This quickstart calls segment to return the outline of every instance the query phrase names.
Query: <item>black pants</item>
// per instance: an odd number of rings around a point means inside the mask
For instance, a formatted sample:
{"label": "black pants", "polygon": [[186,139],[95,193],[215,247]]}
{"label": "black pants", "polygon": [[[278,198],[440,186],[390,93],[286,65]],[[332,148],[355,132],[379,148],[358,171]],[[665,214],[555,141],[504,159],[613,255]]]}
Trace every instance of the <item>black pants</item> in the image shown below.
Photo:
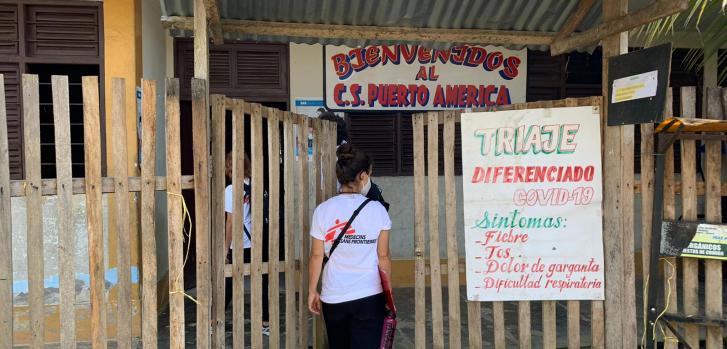
{"label": "black pants", "polygon": [[[261,287],[262,289],[262,322],[269,322],[269,308],[268,289],[268,285],[269,281],[268,274],[262,274],[262,283]],[[225,301],[226,307],[229,307],[231,302],[233,298],[233,282],[232,278],[225,278]],[[246,248],[244,251],[244,263],[250,263],[250,248]],[[256,287],[256,285],[251,285],[251,287]]]}
{"label": "black pants", "polygon": [[385,300],[383,293],[351,301],[334,304],[322,303],[322,310],[326,328],[329,345],[330,349],[344,349],[348,348],[373,349],[379,348],[385,314]]}

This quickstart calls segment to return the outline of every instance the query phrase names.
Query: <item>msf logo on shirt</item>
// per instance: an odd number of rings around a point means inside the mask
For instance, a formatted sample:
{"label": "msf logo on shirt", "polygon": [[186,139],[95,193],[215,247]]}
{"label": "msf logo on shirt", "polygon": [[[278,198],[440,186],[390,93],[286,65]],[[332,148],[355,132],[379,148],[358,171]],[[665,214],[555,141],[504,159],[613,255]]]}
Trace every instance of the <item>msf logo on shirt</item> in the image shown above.
{"label": "msf logo on shirt", "polygon": [[[327,230],[327,231],[325,235],[325,243],[331,242],[335,240],[335,239],[338,235],[337,232],[343,228],[348,222],[349,221],[344,221],[342,222],[338,219],[336,219],[335,224]],[[351,235],[355,234],[355,230],[351,227],[349,227],[349,229],[344,233],[347,235]]]}

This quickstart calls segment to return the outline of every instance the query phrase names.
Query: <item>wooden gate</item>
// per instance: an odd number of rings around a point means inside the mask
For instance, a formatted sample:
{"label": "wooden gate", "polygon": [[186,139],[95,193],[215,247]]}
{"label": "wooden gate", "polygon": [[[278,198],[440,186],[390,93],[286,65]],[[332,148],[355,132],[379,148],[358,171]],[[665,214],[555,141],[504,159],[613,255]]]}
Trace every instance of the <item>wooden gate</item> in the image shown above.
{"label": "wooden gate", "polygon": [[[708,223],[723,224],[722,209],[722,197],[727,195],[727,187],[722,183],[723,163],[722,154],[723,140],[698,141],[693,139],[684,139],[670,147],[665,154],[665,170],[663,174],[654,173],[654,125],[641,125],[641,164],[642,222],[642,270],[648,271],[649,263],[652,221],[651,212],[653,205],[654,176],[664,176],[664,220],[704,221]],[[665,299],[659,303],[667,307],[665,313],[681,313],[687,316],[716,319],[723,318],[723,280],[722,261],[690,258],[660,258],[664,281]],[[719,323],[704,321],[695,321],[678,328],[691,348],[724,348],[723,330]],[[668,89],[665,115],[676,115],[686,118],[697,118],[697,87],[681,87],[679,94],[679,112],[672,110],[672,90]],[[702,110],[702,118],[724,120],[727,109],[727,88],[707,88]],[[664,342],[664,347],[677,349],[677,338],[662,324],[656,334],[657,339]],[[653,339],[655,334],[647,333],[640,338],[640,344]],[[644,282],[648,282],[648,275],[644,274]],[[638,324],[641,329],[645,324]]]}
{"label": "wooden gate", "polygon": [[[459,302],[459,274],[465,265],[459,258],[456,233],[456,184],[454,178],[454,131],[460,112],[444,111],[415,115],[413,120],[414,138],[415,216],[415,276],[416,348],[424,348],[431,342],[435,348],[483,347],[490,341],[497,348],[506,348],[516,343],[521,348],[541,347],[550,348],[567,343],[568,348],[592,347],[601,348],[605,347],[607,327],[622,326],[605,320],[605,305],[613,294],[606,293],[607,301],[537,302],[542,319],[535,321],[531,316],[532,302],[467,302],[467,318],[462,317]],[[666,171],[662,174],[654,174],[654,124],[640,125],[639,174],[633,182],[633,195],[641,200],[641,225],[633,230],[625,229],[623,237],[609,236],[604,226],[604,246],[622,246],[623,261],[616,261],[617,256],[605,256],[607,284],[609,279],[610,263],[623,263],[623,274],[617,280],[623,280],[611,288],[624,292],[613,311],[633,333],[629,335],[622,333],[621,327],[610,330],[623,335],[612,347],[622,347],[621,341],[633,348],[655,338],[651,334],[645,333],[643,285],[649,279],[642,271],[637,278],[637,269],[648,272],[654,175],[665,175],[664,218],[694,221],[700,216],[708,222],[722,223],[721,196],[727,194],[727,189],[721,183],[722,166],[720,141],[706,141],[704,154],[699,162],[696,140],[684,140],[666,153]],[[717,318],[722,318],[723,299],[722,262],[714,260],[703,261],[690,258],[662,258],[668,311]],[[707,330],[701,339],[707,348],[723,348],[723,334],[720,326],[695,323],[684,326],[687,342],[695,348],[700,347],[700,325]],[[601,105],[601,97],[527,103],[498,107],[503,110],[593,105]],[[707,89],[705,116],[714,119],[724,119],[727,102],[727,89]],[[440,267],[440,233],[438,215],[440,208],[437,200],[425,200],[439,195],[443,190],[445,197],[445,224],[447,264]],[[696,117],[696,87],[682,87],[680,93],[680,117]],[[441,278],[445,273],[448,281],[448,331],[444,331],[443,300]],[[677,348],[674,336],[664,326],[664,333],[656,333],[656,340],[664,342],[666,348]],[[439,188],[439,158],[444,159],[444,188]],[[443,157],[438,154],[438,131],[443,123]],[[669,90],[664,115],[672,116],[672,94]],[[493,325],[490,330],[482,324],[484,306]],[[427,275],[431,275],[431,299],[425,302]],[[467,345],[460,340],[463,322],[468,327]],[[507,309],[517,308],[517,321],[506,318]],[[566,312],[566,323],[557,321],[556,311]],[[680,168],[675,169],[675,149],[680,152]],[[431,330],[427,325],[427,308],[431,308]],[[682,287],[678,287],[677,274],[682,275]],[[699,202],[703,202],[703,215],[698,213]],[[540,323],[540,327],[533,331],[532,322]],[[444,333],[448,333],[449,343],[444,343]],[[636,247],[640,232],[640,252]],[[680,205],[682,209],[681,215],[675,211]],[[428,239],[429,257],[425,256]],[[511,332],[517,332],[516,337],[507,336]],[[610,211],[604,210],[604,221]],[[700,303],[699,294],[705,294]],[[700,172],[704,179],[698,181]],[[636,265],[640,255],[641,265]],[[590,335],[590,341],[583,340]]]}
{"label": "wooden gate", "polygon": [[[181,175],[179,85],[178,79],[167,79],[165,88],[166,176],[156,176],[157,82],[142,79],[142,103],[140,176],[129,170],[128,160],[137,156],[128,152],[125,100],[126,81],[112,78],[111,114],[105,118],[114,136],[107,140],[110,151],[108,176],[102,176],[101,115],[98,77],[84,77],[81,86],[83,92],[84,178],[71,178],[70,120],[67,77],[57,75],[52,78],[56,179],[40,178],[39,81],[36,75],[22,75],[25,180],[10,180],[4,81],[0,74],[0,241],[0,348],[22,344],[41,349],[46,343],[59,342],[62,348],[74,348],[77,342],[90,341],[94,348],[105,348],[112,338],[119,348],[131,348],[133,337],[140,332],[144,348],[157,348],[158,335],[157,257],[155,192],[167,193],[170,347],[185,348],[185,324],[195,319],[185,319],[184,298],[196,302],[196,347],[224,347],[224,277],[232,277],[234,285],[233,318],[234,348],[244,348],[244,314],[260,314],[262,297],[269,297],[272,331],[269,342],[270,347],[299,348],[308,344],[307,278],[299,276],[306,266],[309,243],[308,229],[311,207],[336,191],[333,170],[336,131],[333,123],[216,95],[211,96],[211,120],[206,80],[192,79],[194,139],[194,176]],[[245,119],[249,119],[253,178],[270,178],[266,189],[262,180],[252,180],[253,246],[262,246],[262,202],[264,189],[270,196],[270,262],[262,263],[262,250],[253,248],[251,264],[242,264],[242,234],[234,234],[234,265],[224,265],[225,112],[232,112],[234,166],[233,183],[242,183]],[[28,324],[22,324],[30,333],[26,344],[13,341],[20,324],[14,324],[12,244],[11,197],[24,197],[27,206]],[[54,256],[44,255],[42,197],[55,196],[58,243],[59,296],[56,305],[44,301],[44,262]],[[73,195],[84,194],[89,273],[88,300],[82,300],[77,292],[74,260],[80,252],[76,250],[77,232],[73,226]],[[196,233],[196,297],[184,293],[183,271],[189,249],[183,242]],[[107,229],[115,230],[118,281],[109,287],[106,274]],[[263,274],[271,274],[269,294],[264,295],[258,286],[251,287],[251,310],[244,310],[244,276],[250,276],[252,285],[259,285]],[[132,240],[140,235],[141,255],[140,291],[131,275]],[[196,218],[193,228],[181,191],[194,188]],[[251,339],[253,347],[262,347],[261,317],[252,315]],[[235,213],[242,217],[242,185],[234,185]],[[108,199],[108,220],[113,226],[104,226],[104,193]],[[284,276],[285,290],[281,304],[279,276]],[[267,123],[267,145],[263,144],[262,124]],[[48,333],[47,324],[59,328],[58,334]],[[139,225],[131,219],[140,207]],[[235,222],[235,231],[242,231],[241,220]],[[281,242],[278,232],[284,227],[284,238]],[[141,292],[141,306],[134,302]],[[112,293],[117,303],[108,304]],[[279,255],[280,244],[284,244],[283,255]],[[309,147],[313,153],[306,162]],[[277,323],[283,313],[283,324]]]}
{"label": "wooden gate", "polygon": [[[531,307],[532,302],[467,302],[466,318],[460,313],[460,270],[464,270],[464,261],[460,259],[457,237],[457,206],[454,156],[455,124],[459,122],[460,111],[443,111],[417,114],[413,117],[414,157],[415,227],[415,348],[428,347],[427,343],[432,343],[434,348],[483,348],[489,341],[497,348],[509,347],[514,340],[522,348],[540,347],[555,348],[557,339],[556,322],[556,301],[539,301],[542,317],[539,339],[543,341],[533,346]],[[581,348],[581,331],[590,329],[591,342],[584,345],[602,346],[604,335],[604,305],[602,301],[587,302],[589,308],[582,311],[591,319],[590,326],[581,326],[581,301],[567,301],[567,331],[569,348]],[[498,110],[510,110],[555,107],[600,105],[600,97],[591,97],[500,106]],[[445,198],[444,206],[447,265],[441,265],[440,258],[439,202],[436,198],[443,194]],[[448,331],[444,331],[444,310],[441,276],[446,274],[447,278],[448,303],[446,308],[448,315]],[[493,327],[486,332],[482,321],[483,307],[487,307]],[[510,323],[513,319],[506,319],[506,308],[517,307],[517,323]],[[439,159],[444,159],[444,188],[439,188]],[[429,303],[425,300],[427,276],[430,275],[431,295]],[[463,322],[467,325],[468,341],[464,344],[461,335]],[[439,135],[442,129],[443,157],[439,157]],[[517,332],[517,338],[507,341],[509,329]],[[427,308],[431,308],[431,330],[427,325]],[[444,333],[448,333],[449,342],[445,344]],[[429,257],[425,256],[428,241]]]}

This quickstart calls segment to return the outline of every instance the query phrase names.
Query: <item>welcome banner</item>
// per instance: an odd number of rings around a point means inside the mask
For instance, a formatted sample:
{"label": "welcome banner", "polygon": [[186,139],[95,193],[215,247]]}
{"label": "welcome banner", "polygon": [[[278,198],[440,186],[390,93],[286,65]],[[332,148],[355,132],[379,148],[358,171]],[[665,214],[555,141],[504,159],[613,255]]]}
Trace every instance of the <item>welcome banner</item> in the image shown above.
{"label": "welcome banner", "polygon": [[467,286],[468,300],[480,301],[549,300],[604,300],[604,270],[602,234],[602,179],[599,111],[597,107],[573,107],[462,114],[462,147]]}
{"label": "welcome banner", "polygon": [[443,50],[431,49],[416,45],[397,44],[393,45],[375,45],[358,48],[339,46],[326,46],[324,56],[326,106],[331,109],[376,110],[432,110],[476,108],[514,103],[525,102],[527,66],[527,49],[513,50],[492,46],[462,45]]}

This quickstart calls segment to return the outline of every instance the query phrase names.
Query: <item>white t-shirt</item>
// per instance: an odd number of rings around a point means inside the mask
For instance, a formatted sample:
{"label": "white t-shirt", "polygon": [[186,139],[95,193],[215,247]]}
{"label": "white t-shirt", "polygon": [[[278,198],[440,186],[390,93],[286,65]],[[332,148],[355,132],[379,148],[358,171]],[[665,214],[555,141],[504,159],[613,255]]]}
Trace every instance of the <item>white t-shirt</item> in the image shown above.
{"label": "white t-shirt", "polygon": [[[247,230],[250,234],[252,234],[250,205],[249,200],[250,196],[243,190],[244,202],[243,207],[244,225]],[[225,190],[225,211],[228,213],[233,213],[233,185],[228,185]],[[244,231],[240,232],[243,236],[244,245],[243,245],[246,249],[251,247],[251,242],[247,235]],[[249,180],[247,178],[244,183],[249,184]],[[232,243],[231,246],[232,249]]]}
{"label": "white t-shirt", "polygon": [[[377,242],[381,231],[391,229],[391,221],[385,208],[378,201],[371,201],[365,206],[354,220],[328,262],[322,273],[322,287],[321,300],[326,303],[339,303],[358,299],[381,293],[382,289],[378,268]],[[340,194],[320,204],[315,210],[311,223],[311,229],[310,234],[313,238],[324,241],[325,253],[328,254],[333,242],[355,210],[366,198],[359,194]]]}

